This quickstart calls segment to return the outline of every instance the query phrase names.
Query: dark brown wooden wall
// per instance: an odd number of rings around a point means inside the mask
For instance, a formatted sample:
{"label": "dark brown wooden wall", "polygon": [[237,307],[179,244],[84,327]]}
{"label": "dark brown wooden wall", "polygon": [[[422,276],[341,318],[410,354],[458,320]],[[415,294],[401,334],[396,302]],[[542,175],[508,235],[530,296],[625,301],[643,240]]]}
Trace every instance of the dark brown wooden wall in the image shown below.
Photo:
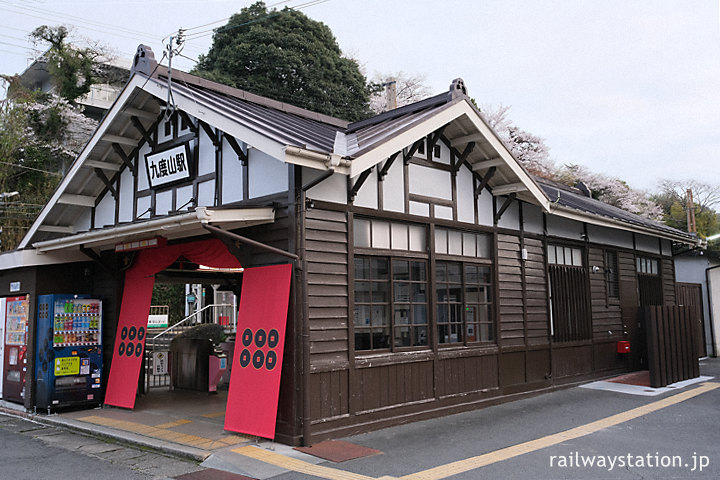
{"label": "dark brown wooden wall", "polygon": [[312,209],[306,213],[306,239],[308,312],[310,324],[310,348],[312,369],[320,371],[342,367],[346,368],[348,361],[348,259],[347,218],[345,213]]}
{"label": "dark brown wooden wall", "polygon": [[520,238],[512,235],[501,234],[497,236],[498,276],[499,344],[503,346],[525,346],[525,320],[523,279]]}

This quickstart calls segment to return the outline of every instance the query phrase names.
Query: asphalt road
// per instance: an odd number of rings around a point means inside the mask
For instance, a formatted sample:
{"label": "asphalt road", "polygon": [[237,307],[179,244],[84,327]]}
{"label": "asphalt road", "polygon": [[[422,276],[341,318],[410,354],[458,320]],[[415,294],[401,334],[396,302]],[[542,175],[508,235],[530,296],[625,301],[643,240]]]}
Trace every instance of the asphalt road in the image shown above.
{"label": "asphalt road", "polygon": [[106,441],[56,427],[46,426],[18,418],[0,414],[0,480],[55,480],[82,479],[105,480],[156,480],[172,478],[183,474],[197,471],[203,469],[190,462]]}

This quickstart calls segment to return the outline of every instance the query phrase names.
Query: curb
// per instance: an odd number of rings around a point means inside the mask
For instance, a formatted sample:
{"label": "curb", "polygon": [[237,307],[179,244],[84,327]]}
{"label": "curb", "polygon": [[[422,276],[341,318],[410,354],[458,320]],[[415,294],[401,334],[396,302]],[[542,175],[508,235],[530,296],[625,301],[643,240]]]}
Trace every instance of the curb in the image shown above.
{"label": "curb", "polygon": [[177,457],[196,462],[203,462],[213,453],[205,450],[180,445],[156,439],[152,439],[130,432],[121,431],[98,425],[91,425],[71,419],[33,414],[22,409],[17,409],[0,400],[0,414],[17,417],[40,424],[63,428],[106,440],[110,440],[119,443],[144,449],[148,449],[165,455]]}

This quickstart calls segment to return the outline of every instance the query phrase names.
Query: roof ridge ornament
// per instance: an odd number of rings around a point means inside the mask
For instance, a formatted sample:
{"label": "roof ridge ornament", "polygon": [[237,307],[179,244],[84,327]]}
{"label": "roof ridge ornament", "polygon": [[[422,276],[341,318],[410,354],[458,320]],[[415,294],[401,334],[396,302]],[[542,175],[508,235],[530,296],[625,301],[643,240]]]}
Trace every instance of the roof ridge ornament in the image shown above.
{"label": "roof ridge ornament", "polygon": [[460,95],[468,96],[467,89],[462,78],[457,78],[452,81],[449,90],[452,95],[452,98],[455,98]]}
{"label": "roof ridge ornament", "polygon": [[141,73],[149,77],[152,75],[157,67],[157,62],[151,47],[143,44],[140,44],[133,59],[131,70],[131,76],[135,73]]}

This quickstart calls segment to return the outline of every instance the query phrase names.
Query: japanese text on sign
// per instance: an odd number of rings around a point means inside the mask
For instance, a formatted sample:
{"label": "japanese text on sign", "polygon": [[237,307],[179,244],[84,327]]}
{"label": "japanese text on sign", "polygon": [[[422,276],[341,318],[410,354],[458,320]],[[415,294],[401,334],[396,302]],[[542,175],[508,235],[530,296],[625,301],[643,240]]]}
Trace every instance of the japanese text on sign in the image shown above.
{"label": "japanese text on sign", "polygon": [[57,376],[72,375],[76,375],[80,373],[80,357],[62,357],[55,359],[55,364],[54,375]]}
{"label": "japanese text on sign", "polygon": [[189,156],[188,150],[186,145],[181,145],[165,151],[145,156],[148,177],[151,187],[155,187],[180,180],[186,179],[190,177],[188,162]]}

